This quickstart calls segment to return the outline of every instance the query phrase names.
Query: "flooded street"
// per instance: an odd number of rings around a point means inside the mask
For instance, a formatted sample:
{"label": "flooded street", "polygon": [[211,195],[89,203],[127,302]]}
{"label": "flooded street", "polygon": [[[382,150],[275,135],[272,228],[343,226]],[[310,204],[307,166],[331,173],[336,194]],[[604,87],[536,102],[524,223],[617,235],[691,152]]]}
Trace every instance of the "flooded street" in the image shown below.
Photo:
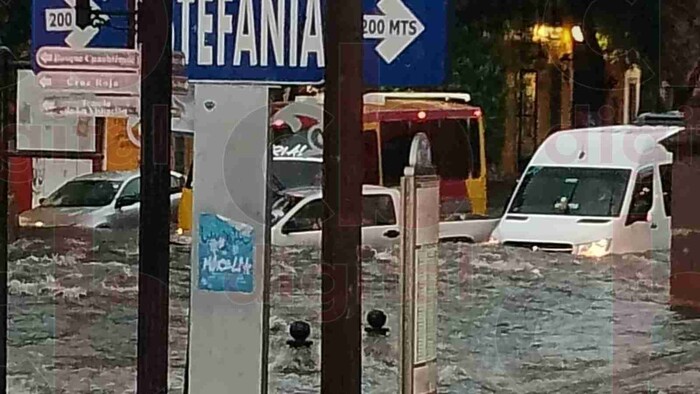
{"label": "flooded street", "polygon": [[[667,255],[610,257],[599,261],[486,246],[448,245],[441,249],[438,350],[441,393],[513,392],[522,393],[561,392],[696,392],[700,387],[700,320],[685,319],[667,308],[669,267]],[[125,234],[108,242],[97,239],[19,240],[10,249],[9,387],[11,393],[132,393],[135,385],[137,310],[137,239]],[[320,391],[320,298],[319,251],[287,249],[274,251],[271,322],[270,392],[301,393]],[[396,393],[398,385],[398,258],[388,252],[366,257],[363,266],[363,314],[377,308],[388,314],[389,337],[364,337],[364,393]],[[173,245],[171,272],[171,389],[181,393],[185,361],[189,283],[189,249]],[[288,325],[298,319],[312,324],[311,349],[293,350],[286,346]]]}

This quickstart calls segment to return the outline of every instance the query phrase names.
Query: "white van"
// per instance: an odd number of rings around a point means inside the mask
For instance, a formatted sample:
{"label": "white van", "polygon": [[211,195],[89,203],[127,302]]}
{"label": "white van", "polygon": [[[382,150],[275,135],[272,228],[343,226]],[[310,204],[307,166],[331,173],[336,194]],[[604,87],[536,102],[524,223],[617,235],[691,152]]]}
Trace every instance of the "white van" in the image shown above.
{"label": "white van", "polygon": [[492,234],[491,241],[514,247],[526,247],[534,250],[564,252],[594,257],[624,253],[644,252],[649,250],[670,248],[671,230],[671,173],[672,155],[659,142],[681,131],[683,127],[671,126],[642,126],[624,125],[563,131],[550,135],[538,149],[520,180],[499,224]]}

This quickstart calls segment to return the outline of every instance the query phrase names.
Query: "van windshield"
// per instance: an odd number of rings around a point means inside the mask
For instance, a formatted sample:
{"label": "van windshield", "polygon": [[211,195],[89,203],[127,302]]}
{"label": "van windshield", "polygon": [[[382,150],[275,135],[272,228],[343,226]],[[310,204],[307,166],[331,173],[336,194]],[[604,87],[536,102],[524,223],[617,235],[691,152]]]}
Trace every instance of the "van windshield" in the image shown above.
{"label": "van windshield", "polygon": [[617,217],[620,213],[631,171],[627,169],[586,168],[578,167],[547,167],[535,166],[529,168],[526,173],[510,208],[509,213],[608,217]]}

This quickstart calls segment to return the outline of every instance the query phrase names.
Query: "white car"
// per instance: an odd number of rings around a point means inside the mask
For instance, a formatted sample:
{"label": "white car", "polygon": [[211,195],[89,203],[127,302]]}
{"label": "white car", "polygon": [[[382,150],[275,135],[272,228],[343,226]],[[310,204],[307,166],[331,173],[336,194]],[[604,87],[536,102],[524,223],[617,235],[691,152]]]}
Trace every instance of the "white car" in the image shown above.
{"label": "white car", "polygon": [[[279,199],[273,204],[271,238],[272,246],[321,246],[323,207],[321,187],[309,187],[284,191]],[[394,189],[377,186],[364,185],[363,190],[362,243],[377,249],[386,249],[398,244],[401,236],[398,220],[400,216],[400,192]],[[498,219],[484,219],[480,220],[469,220],[440,223],[439,232],[441,241],[485,242],[498,222]]]}

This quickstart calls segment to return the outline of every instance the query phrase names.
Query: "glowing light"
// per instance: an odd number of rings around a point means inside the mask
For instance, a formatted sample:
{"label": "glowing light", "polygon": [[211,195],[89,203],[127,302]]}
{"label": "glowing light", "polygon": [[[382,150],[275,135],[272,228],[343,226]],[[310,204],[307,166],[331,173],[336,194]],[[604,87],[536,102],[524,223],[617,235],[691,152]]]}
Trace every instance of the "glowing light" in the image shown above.
{"label": "glowing light", "polygon": [[477,110],[474,112],[474,116],[477,118],[481,118],[483,114],[481,110]]}
{"label": "glowing light", "polygon": [[425,111],[419,111],[417,115],[418,119],[422,120],[426,119],[427,115]]}
{"label": "glowing light", "polygon": [[609,239],[603,239],[589,244],[579,245],[578,249],[577,254],[584,257],[596,258],[600,258],[605,256],[610,253],[610,249],[611,243]]}
{"label": "glowing light", "polygon": [[280,128],[284,127],[285,123],[284,120],[280,119],[278,119],[274,121],[272,125],[273,128]]}
{"label": "glowing light", "polygon": [[571,31],[573,39],[577,42],[581,43],[584,42],[585,38],[583,32],[582,27],[578,25],[577,25],[573,27]]}
{"label": "glowing light", "polygon": [[43,227],[44,225],[44,223],[40,221],[38,221],[34,223],[34,226],[37,227]]}

